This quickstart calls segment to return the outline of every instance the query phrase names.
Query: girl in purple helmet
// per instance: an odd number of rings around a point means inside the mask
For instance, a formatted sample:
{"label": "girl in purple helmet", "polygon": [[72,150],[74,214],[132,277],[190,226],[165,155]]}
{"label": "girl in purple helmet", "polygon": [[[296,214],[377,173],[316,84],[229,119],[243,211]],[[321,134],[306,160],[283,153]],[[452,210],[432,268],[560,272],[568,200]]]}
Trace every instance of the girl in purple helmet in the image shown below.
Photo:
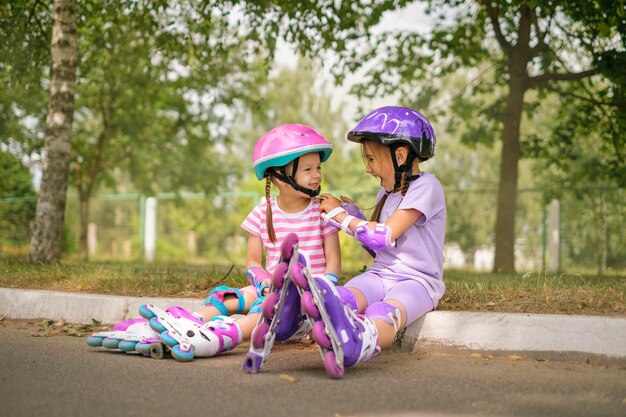
{"label": "girl in purple helmet", "polygon": [[[310,319],[323,331],[312,333],[322,352],[326,370],[332,377],[341,378],[345,366],[351,366],[376,356],[382,348],[390,346],[398,332],[424,314],[434,309],[446,290],[443,281],[443,250],[446,222],[446,209],[443,187],[434,175],[420,170],[419,163],[427,160],[434,155],[436,139],[431,124],[423,115],[407,107],[382,107],[366,115],[348,135],[347,139],[361,144],[366,165],[365,172],[380,180],[381,187],[376,198],[376,205],[370,222],[359,219],[347,213],[341,204],[352,200],[342,196],[341,200],[325,193],[320,208],[326,218],[375,253],[373,265],[364,272],[347,282],[344,288],[336,287],[323,277],[309,278],[303,287],[312,297],[302,296],[302,304]],[[308,306],[310,298],[315,306]]]}
{"label": "girl in purple helmet", "polygon": [[[310,332],[310,324],[301,312],[299,293],[281,268],[285,261],[281,243],[291,233],[298,233],[298,254],[312,273],[323,275],[331,282],[336,282],[340,267],[340,250],[337,229],[321,220],[320,199],[312,198],[319,194],[322,178],[321,163],[327,160],[332,151],[332,144],[312,128],[297,124],[285,124],[270,130],[256,144],[252,158],[256,177],[266,181],[266,194],[264,200],[252,210],[240,227],[248,232],[248,247],[246,260],[247,276],[253,291],[248,288],[241,290],[248,315],[235,319],[225,316],[214,317],[214,306],[210,305],[192,313],[176,306],[163,310],[151,304],[142,305],[139,311],[141,316],[149,321],[150,328],[157,332],[161,343],[169,348],[173,357],[180,361],[189,361],[196,357],[210,357],[233,348],[243,340],[249,340],[256,325],[264,323],[266,327],[260,326],[265,332],[256,332],[257,338],[253,340],[252,347],[261,345],[262,361],[266,358],[272,343],[265,343],[268,329],[275,314],[280,317],[271,328],[272,341],[300,338]],[[230,310],[238,305],[240,297],[227,293],[218,301]],[[272,184],[279,190],[276,198],[269,195]],[[283,295],[283,301],[277,306],[278,297]],[[267,303],[262,303],[267,293]],[[154,356],[162,357],[162,351]],[[262,262],[265,255],[265,268]]]}

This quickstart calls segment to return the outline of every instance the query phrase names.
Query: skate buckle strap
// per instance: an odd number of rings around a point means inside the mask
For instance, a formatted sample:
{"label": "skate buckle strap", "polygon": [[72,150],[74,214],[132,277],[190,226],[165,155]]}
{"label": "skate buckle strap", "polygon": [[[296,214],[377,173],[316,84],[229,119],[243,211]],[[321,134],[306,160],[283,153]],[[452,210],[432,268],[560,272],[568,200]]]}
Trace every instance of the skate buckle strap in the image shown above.
{"label": "skate buckle strap", "polygon": [[360,356],[360,360],[364,362],[368,361],[372,359],[377,356],[382,351],[378,343],[378,331],[375,325],[372,320],[368,317],[364,315],[356,315],[360,319],[364,326],[363,337],[363,349]]}
{"label": "skate buckle strap", "polygon": [[325,277],[335,285],[339,285],[338,284],[339,279],[338,276],[332,273],[328,273],[328,272],[324,274],[324,278]]}
{"label": "skate buckle strap", "polygon": [[333,218],[337,215],[341,213],[347,213],[347,212],[343,207],[339,206],[326,213],[325,217],[328,219],[332,219]]}
{"label": "skate buckle strap", "polygon": [[[328,223],[337,228],[342,230],[349,235],[353,236],[353,232],[349,228],[348,226],[352,220],[357,217],[353,216],[342,207],[337,207],[327,213],[322,213],[322,217],[325,224]],[[345,219],[340,223],[333,218],[340,213],[346,213],[347,215]]]}
{"label": "skate buckle strap", "polygon": [[357,218],[356,217],[351,215],[347,215],[344,219],[341,224],[341,229],[345,232],[351,235],[353,235],[353,233],[349,227],[350,223],[354,220]]}

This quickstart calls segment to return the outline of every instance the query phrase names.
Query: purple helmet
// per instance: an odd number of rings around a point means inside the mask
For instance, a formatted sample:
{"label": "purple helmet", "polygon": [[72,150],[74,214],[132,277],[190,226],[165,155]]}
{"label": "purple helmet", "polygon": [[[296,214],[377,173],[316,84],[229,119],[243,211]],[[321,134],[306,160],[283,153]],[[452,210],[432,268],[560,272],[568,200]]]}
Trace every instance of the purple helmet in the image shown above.
{"label": "purple helmet", "polygon": [[408,144],[420,160],[425,161],[434,156],[436,140],[433,128],[428,120],[420,113],[407,107],[395,106],[387,106],[376,109],[365,116],[347,135],[347,139],[354,142],[361,142],[365,139],[369,139],[385,145],[391,145],[401,143]]}

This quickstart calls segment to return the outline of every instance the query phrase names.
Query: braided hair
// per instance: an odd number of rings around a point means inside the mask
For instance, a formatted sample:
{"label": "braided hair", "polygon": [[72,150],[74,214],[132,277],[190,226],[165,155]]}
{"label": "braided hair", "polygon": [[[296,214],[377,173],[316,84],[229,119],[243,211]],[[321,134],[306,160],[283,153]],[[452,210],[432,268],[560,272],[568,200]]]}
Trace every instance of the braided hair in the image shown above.
{"label": "braided hair", "polygon": [[266,203],[266,225],[268,232],[269,238],[272,243],[276,243],[277,240],[273,225],[273,221],[271,205],[270,198],[271,180],[271,176],[268,171],[266,175],[265,195]]}

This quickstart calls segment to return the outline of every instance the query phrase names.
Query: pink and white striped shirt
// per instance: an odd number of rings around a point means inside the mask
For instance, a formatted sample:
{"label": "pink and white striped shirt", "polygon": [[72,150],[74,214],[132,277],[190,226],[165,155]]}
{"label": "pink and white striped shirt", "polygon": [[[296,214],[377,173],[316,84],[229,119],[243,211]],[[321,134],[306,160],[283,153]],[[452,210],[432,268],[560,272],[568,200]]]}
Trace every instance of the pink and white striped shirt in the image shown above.
{"label": "pink and white striped shirt", "polygon": [[241,227],[252,235],[261,237],[266,254],[265,270],[272,274],[280,258],[280,245],[285,237],[290,233],[296,233],[299,239],[299,247],[308,257],[311,263],[310,272],[314,275],[323,275],[326,271],[326,263],[323,245],[323,239],[339,230],[330,224],[324,224],[319,209],[320,203],[318,199],[312,198],[310,203],[303,211],[296,213],[286,213],[278,206],[276,198],[272,197],[270,201],[272,212],[273,224],[277,242],[273,244],[269,238],[266,223],[266,204],[265,199],[254,208],[242,223]]}

